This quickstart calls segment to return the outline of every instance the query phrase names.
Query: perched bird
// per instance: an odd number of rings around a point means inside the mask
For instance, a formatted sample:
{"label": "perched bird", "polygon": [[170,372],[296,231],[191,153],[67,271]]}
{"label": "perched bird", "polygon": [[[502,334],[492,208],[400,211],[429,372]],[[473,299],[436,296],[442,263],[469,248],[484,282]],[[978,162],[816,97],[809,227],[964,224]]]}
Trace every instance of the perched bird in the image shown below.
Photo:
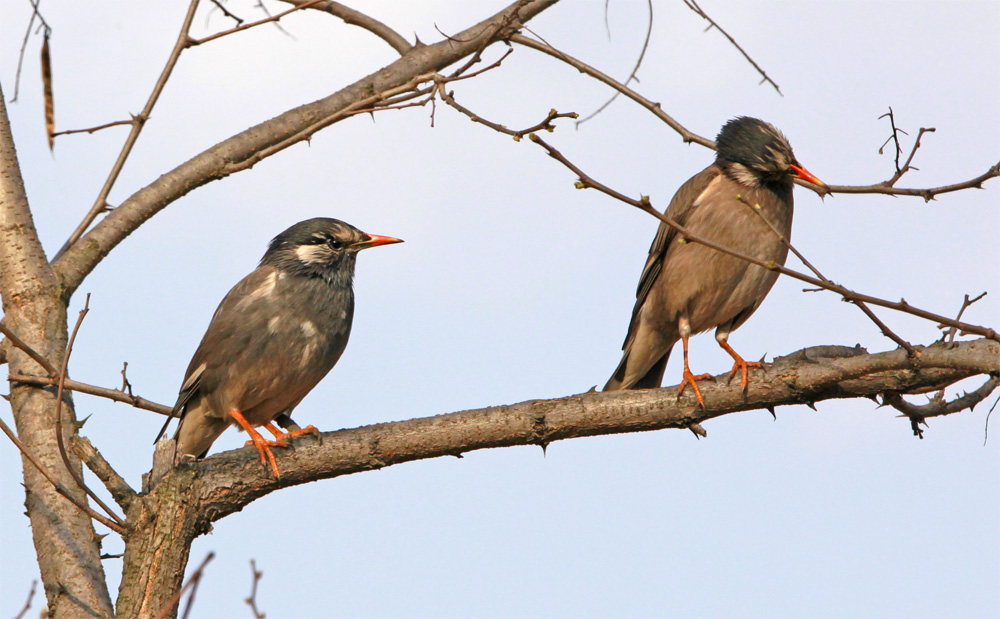
{"label": "perched bird", "polygon": [[[403,241],[391,237],[367,234],[342,221],[330,218],[316,218],[296,223],[273,239],[257,268],[230,290],[218,307],[188,367],[175,405],[157,440],[162,436],[172,418],[179,415],[176,459],[204,457],[213,442],[234,422],[247,432],[258,450],[266,468],[268,461],[276,477],[279,473],[271,446],[287,446],[286,438],[307,432],[318,433],[314,426],[283,433],[272,424],[277,417],[285,428],[296,427],[287,416],[335,365],[348,343],[354,312],[353,278],[359,250]],[[264,439],[253,427],[264,426],[276,437],[274,441]]]}
{"label": "perched bird", "polygon": [[[741,370],[744,389],[748,381],[748,367],[760,367],[760,362],[747,362],[728,345],[728,335],[746,321],[759,306],[777,279],[777,273],[686,239],[673,228],[661,222],[641,276],[620,363],[603,390],[659,388],[672,347],[679,340],[683,342],[684,370],[678,396],[689,383],[701,405],[705,405],[696,381],[710,376],[692,374],[688,364],[688,337],[715,327],[717,341],[735,360],[731,376]],[[724,125],[716,138],[717,154],[715,162],[683,184],[673,197],[665,214],[694,235],[763,261],[784,265],[793,214],[793,178],[800,178],[827,192],[828,187],[798,163],[786,138],[773,125],[751,117],[737,117]]]}

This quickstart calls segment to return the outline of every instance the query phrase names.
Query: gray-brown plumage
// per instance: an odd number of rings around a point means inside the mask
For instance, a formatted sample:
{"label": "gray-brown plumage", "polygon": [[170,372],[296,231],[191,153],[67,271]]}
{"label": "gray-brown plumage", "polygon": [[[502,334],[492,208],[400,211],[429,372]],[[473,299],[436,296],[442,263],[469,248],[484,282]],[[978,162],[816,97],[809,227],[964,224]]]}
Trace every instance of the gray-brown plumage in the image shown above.
{"label": "gray-brown plumage", "polygon": [[[270,446],[284,446],[286,438],[305,432],[317,432],[312,426],[286,435],[271,424],[280,414],[283,427],[296,426],[286,417],[334,366],[348,343],[354,311],[353,277],[357,252],[368,247],[400,242],[394,238],[367,234],[337,219],[317,218],[297,223],[273,239],[258,268],[245,277],[223,299],[189,365],[171,417],[181,416],[177,432],[177,459],[202,457],[225,429],[236,422],[247,431],[260,452],[263,463],[269,461],[276,476],[278,472]],[[275,436],[276,441],[266,441],[253,428],[257,425],[267,427]]]}
{"label": "gray-brown plumage", "polygon": [[[779,274],[696,243],[687,242],[671,227],[661,222],[638,284],[637,297],[623,350],[622,360],[603,390],[659,388],[672,346],[681,339],[684,349],[684,378],[679,389],[690,383],[699,402],[703,402],[696,381],[706,376],[693,376],[687,362],[688,337],[715,327],[717,341],[735,360],[733,371],[741,370],[744,387],[747,383],[747,366],[759,366],[759,362],[745,362],[727,343],[728,335],[746,321],[760,305]],[[729,121],[717,135],[717,161],[681,185],[664,213],[695,235],[764,261],[785,262],[788,248],[762,219],[761,214],[787,239],[790,235],[793,212],[793,177],[801,178],[826,190],[825,184],[799,165],[786,138],[774,126],[754,118],[740,117]],[[747,204],[760,206],[759,215]]]}

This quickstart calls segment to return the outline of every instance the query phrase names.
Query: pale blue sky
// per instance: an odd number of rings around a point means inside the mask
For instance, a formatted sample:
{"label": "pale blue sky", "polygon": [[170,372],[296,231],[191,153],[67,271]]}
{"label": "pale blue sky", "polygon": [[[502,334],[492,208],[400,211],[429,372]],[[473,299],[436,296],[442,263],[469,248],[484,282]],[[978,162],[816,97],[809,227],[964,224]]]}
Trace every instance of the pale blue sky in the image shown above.
{"label": "pale blue sky", "polygon": [[[192,566],[213,550],[193,617],[249,617],[250,558],[264,571],[257,602],[270,617],[1000,617],[1000,448],[995,437],[983,447],[986,411],[996,396],[975,411],[931,421],[922,441],[912,436],[908,422],[866,400],[820,402],[817,412],[798,406],[728,416],[706,423],[707,440],[677,430],[567,441],[540,448],[509,448],[420,462],[284,490],[223,520],[193,545]],[[315,216],[336,216],[370,232],[402,237],[407,243],[361,255],[356,282],[357,310],[352,339],[338,366],[296,410],[295,419],[328,430],[577,393],[604,382],[618,361],[638,278],[657,221],[595,192],[575,190],[571,173],[526,141],[516,143],[440,105],[431,128],[428,108],[355,117],[236,176],[199,188],[158,215],[116,249],[79,288],[71,314],[93,293],[69,370],[77,380],[115,387],[124,360],[136,394],[172,404],[184,371],[218,301],[258,260],[270,238],[295,221]],[[779,97],[727,42],[679,2],[656,2],[653,36],[636,88],[689,128],[710,138],[729,117],[753,114],[786,132],[800,161],[829,184],[873,184],[891,176],[893,160],[877,151],[890,132],[881,115],[892,105],[901,128],[933,127],[901,186],[937,186],[977,176],[1000,159],[1000,4],[993,2],[704,2],[700,4],[729,31],[783,89]],[[394,60],[395,52],[365,32],[310,12],[282,22],[293,39],[268,26],[185,51],[116,187],[112,204],[220,140],[300,103],[318,99]],[[840,195],[824,201],[798,188],[793,243],[829,277],[854,289],[953,315],[965,294],[990,293],[964,315],[968,321],[997,327],[1000,316],[1000,181],[979,190],[945,195],[936,200]],[[42,5],[52,27],[57,129],[81,128],[116,120],[141,109],[176,37],[184,3],[69,3],[52,1]],[[35,39],[22,74],[20,102],[8,105],[27,190],[46,249],[53,253],[92,203],[126,135],[126,128],[58,139],[54,156],[46,152]],[[676,188],[713,158],[622,98],[578,131],[567,121],[547,140],[602,182],[664,208]],[[783,277],[757,314],[729,340],[747,358],[785,354],[813,344],[861,345],[875,352],[895,347],[856,308]],[[603,104],[610,91],[549,58],[519,47],[499,71],[453,86],[460,103],[511,128],[534,125],[552,108],[586,114]],[[558,4],[529,25],[549,42],[621,79],[631,71],[645,31],[646,5],[636,0],[610,3],[607,39],[603,0]],[[16,615],[37,572],[14,447],[2,440],[0,454],[0,616]],[[76,397],[85,432],[135,488],[147,469],[161,417],[87,396]],[[430,42],[465,27],[506,3],[425,2],[358,4],[406,36]],[[0,13],[0,80],[9,99],[30,3],[7,1]],[[722,373],[731,363],[708,334],[692,340],[693,370]],[[891,327],[914,343],[930,343],[940,332],[929,322],[880,310]],[[231,26],[207,1],[195,21],[199,36]],[[230,430],[212,452],[240,447],[245,437]],[[664,382],[678,383],[680,355],[673,355]],[[254,3],[231,0],[226,6],[249,18]],[[121,561],[104,564],[116,593]],[[104,549],[118,553],[123,545],[111,534]]]}

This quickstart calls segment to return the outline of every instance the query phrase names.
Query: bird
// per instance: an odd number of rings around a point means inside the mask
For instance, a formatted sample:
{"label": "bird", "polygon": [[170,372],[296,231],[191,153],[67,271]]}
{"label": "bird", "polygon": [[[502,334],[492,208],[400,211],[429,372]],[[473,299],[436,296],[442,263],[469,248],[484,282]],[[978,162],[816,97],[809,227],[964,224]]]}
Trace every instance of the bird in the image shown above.
{"label": "bird", "polygon": [[[175,462],[205,457],[212,443],[231,425],[237,425],[247,432],[259,452],[262,464],[280,476],[271,446],[285,447],[289,438],[307,433],[319,434],[315,427],[299,428],[288,415],[336,364],[348,343],[354,314],[353,280],[358,252],[367,248],[403,242],[397,238],[366,233],[338,219],[319,217],[296,223],[272,239],[257,268],[233,287],[222,300],[188,366],[175,405],[154,443],[163,435],[173,417],[179,417]],[[276,440],[265,440],[255,428],[263,425]],[[286,433],[274,426],[275,421],[291,431]]]}
{"label": "bird", "polygon": [[[775,283],[778,273],[689,240],[663,221],[657,230],[638,284],[635,303],[620,362],[603,391],[659,388],[672,347],[680,340],[683,346],[684,366],[678,397],[689,383],[700,407],[705,405],[697,381],[711,377],[707,374],[694,376],[688,364],[688,337],[715,328],[717,342],[734,360],[730,381],[739,370],[745,392],[748,382],[748,367],[761,367],[761,362],[747,362],[728,344],[728,336],[754,313]],[[766,262],[784,265],[787,253],[793,215],[793,179],[798,178],[818,188],[824,196],[830,188],[799,163],[786,137],[773,124],[743,115],[726,122],[716,138],[716,161],[684,183],[675,193],[664,214],[685,228],[688,233]]]}

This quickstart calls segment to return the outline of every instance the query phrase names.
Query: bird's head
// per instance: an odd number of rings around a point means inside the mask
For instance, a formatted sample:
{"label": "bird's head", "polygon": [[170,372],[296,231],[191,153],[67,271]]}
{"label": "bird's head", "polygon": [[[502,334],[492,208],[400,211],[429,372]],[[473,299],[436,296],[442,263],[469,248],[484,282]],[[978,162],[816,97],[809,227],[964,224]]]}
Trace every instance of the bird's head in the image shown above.
{"label": "bird's head", "polygon": [[747,186],[754,187],[769,184],[782,184],[790,186],[793,178],[800,178],[816,186],[825,194],[829,188],[819,179],[799,164],[787,139],[778,129],[769,123],[750,117],[737,117],[724,124],[716,139],[717,151],[717,163],[731,178]]}
{"label": "bird's head", "polygon": [[356,254],[363,249],[383,245],[402,242],[399,238],[368,234],[340,220],[329,218],[313,218],[295,224],[275,237],[271,242],[261,261],[261,265],[270,265],[292,274],[311,277],[321,277],[329,282],[344,281],[349,285],[353,276]]}

